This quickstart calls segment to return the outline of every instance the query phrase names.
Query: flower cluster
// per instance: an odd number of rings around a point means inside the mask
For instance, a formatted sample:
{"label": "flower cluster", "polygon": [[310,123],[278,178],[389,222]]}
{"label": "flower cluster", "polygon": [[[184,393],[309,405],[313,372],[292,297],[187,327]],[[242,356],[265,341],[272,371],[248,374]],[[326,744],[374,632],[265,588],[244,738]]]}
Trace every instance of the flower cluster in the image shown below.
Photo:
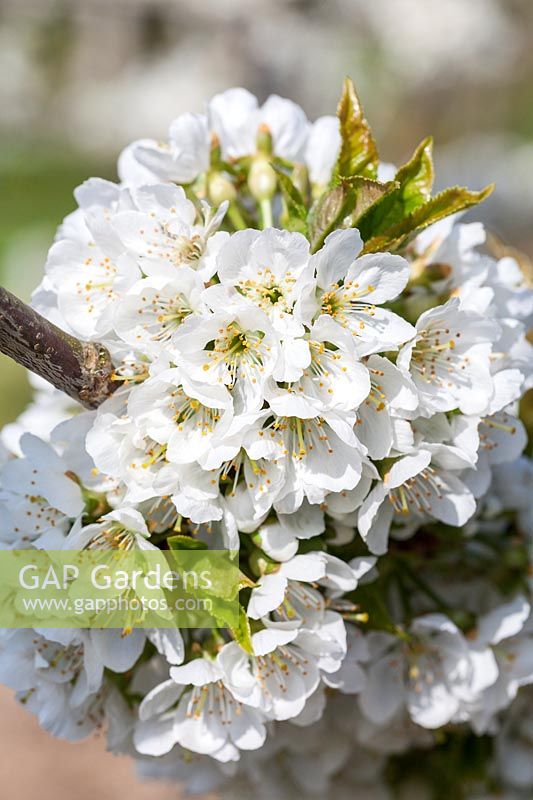
{"label": "flower cluster", "polygon": [[[515,256],[493,257],[482,226],[461,221],[459,213],[486,196],[455,187],[432,198],[433,169],[429,139],[400,170],[378,161],[375,144],[352,85],[347,81],[337,116],[309,123],[299,106],[275,96],[262,105],[241,88],[214,97],[204,115],[184,114],[171,124],[168,144],[141,139],[119,157],[119,185],[93,178],[76,190],[77,209],[60,228],[33,306],[73,336],[103,343],[114,359],[116,390],[95,412],[82,412],[40,388],[34,408],[6,430],[1,480],[2,548],[160,548],[176,531],[211,548],[237,549],[243,578],[240,631],[11,631],[1,636],[0,680],[13,687],[50,732],[75,739],[107,723],[111,748],[133,754],[145,775],[174,776],[200,792],[233,780],[266,798],[300,793],[392,797],[384,776],[399,768],[403,782],[431,780],[409,761],[410,751],[426,747],[429,766],[470,745],[472,737],[490,735],[494,752],[512,752],[522,767],[491,774],[492,781],[526,793],[532,781],[516,726],[501,715],[512,703],[519,718],[522,686],[533,682],[533,640],[528,551],[533,536],[531,460],[523,455],[528,435],[518,415],[518,401],[533,382],[533,351],[526,334],[533,321],[533,292]],[[485,789],[481,770],[471,794]]]}

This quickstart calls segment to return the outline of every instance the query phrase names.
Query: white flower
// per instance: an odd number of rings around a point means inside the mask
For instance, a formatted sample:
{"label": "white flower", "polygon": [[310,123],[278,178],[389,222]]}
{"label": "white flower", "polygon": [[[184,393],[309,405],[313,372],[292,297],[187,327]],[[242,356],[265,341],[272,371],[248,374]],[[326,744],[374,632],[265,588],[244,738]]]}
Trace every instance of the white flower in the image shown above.
{"label": "white flower", "polygon": [[251,636],[254,653],[251,657],[236,643],[227,644],[221,651],[219,657],[220,664],[224,672],[229,689],[235,698],[245,704],[259,709],[269,719],[286,720],[297,716],[303,710],[306,701],[319,685],[319,674],[317,661],[298,645],[296,630],[276,630],[267,628]]}
{"label": "white flower", "polygon": [[127,253],[135,259],[146,275],[170,278],[176,277],[176,271],[185,266],[195,269],[205,281],[210,279],[215,271],[214,259],[217,251],[228,234],[217,232],[228,206],[222,205],[215,213],[207,204],[203,203],[203,220],[196,222],[197,212],[193,203],[188,200],[182,187],[162,184],[141,187],[133,191],[134,210],[125,210],[115,214],[112,219],[112,226]]}
{"label": "white flower", "polygon": [[[284,482],[284,472],[282,466],[271,460],[260,458],[251,458],[245,450],[241,449],[234,458],[224,463],[217,472],[218,478],[221,485],[225,485],[224,504],[234,517],[240,530],[247,533],[255,531],[257,527],[263,523]],[[212,481],[215,476],[211,475]]]}
{"label": "white flower", "polygon": [[[338,671],[346,655],[347,649],[347,641],[346,626],[341,614],[327,608],[321,620],[315,620],[311,626],[304,626],[299,629],[295,644],[308,654],[308,658],[315,659],[321,675],[334,673]],[[294,624],[285,622],[277,623],[269,622],[269,626],[278,624],[281,628]]]}
{"label": "white flower", "polygon": [[1,538],[3,545],[12,548],[24,548],[29,544],[60,549],[64,536],[70,528],[73,520],[79,517],[85,507],[81,489],[67,465],[50,444],[27,432],[19,439],[23,457],[8,460],[0,471],[0,504],[3,520]]}
{"label": "white flower", "polygon": [[342,594],[353,590],[357,587],[358,579],[372,569],[377,559],[372,558],[356,559],[352,564],[348,564],[330,554],[323,552],[312,552],[296,556],[284,562],[276,569],[262,576],[252,591],[247,611],[248,616],[253,619],[259,619],[274,611],[280,620],[301,622],[308,627],[313,627],[314,620],[320,622],[323,617],[325,609],[325,600],[314,584],[330,589],[334,593]]}
{"label": "white flower", "polygon": [[[219,252],[217,258],[217,273],[222,285],[243,296],[262,310],[269,318],[274,328],[283,336],[301,336],[305,330],[293,313],[294,305],[303,287],[312,278],[308,240],[302,234],[270,228],[264,231],[246,230],[237,232],[228,239]],[[217,292],[219,287],[215,287],[206,294],[206,298]]]}
{"label": "white flower", "polygon": [[240,750],[257,749],[264,743],[266,735],[263,717],[260,712],[237,701],[226,687],[220,657],[213,661],[208,658],[195,659],[180,667],[173,667],[170,672],[171,678],[153,689],[142,701],[139,711],[140,720],[135,729],[134,742],[138,752],[148,755],[159,756],[170,751],[176,743],[196,753],[207,754],[222,762],[238,760]]}
{"label": "white flower", "polygon": [[498,669],[498,679],[482,693],[468,710],[474,729],[479,735],[493,728],[495,714],[508,707],[517,695],[519,687],[533,683],[533,626],[531,622],[531,606],[522,595],[509,602],[496,608],[481,617],[478,621],[474,632],[469,638],[474,655],[491,646]]}
{"label": "white flower", "polygon": [[[371,387],[369,372],[365,365],[359,361],[351,342],[340,336],[335,337],[335,331],[327,330],[328,326],[323,324],[326,318],[322,317],[313,324],[305,340],[297,340],[288,343],[288,349],[294,353],[297,344],[304,345],[307,359],[299,364],[296,374],[273,374],[277,380],[288,384],[283,388],[271,383],[267,386],[266,397],[270,406],[276,413],[306,418],[319,414],[326,414],[331,411],[340,413],[356,409],[369,394]],[[293,355],[293,365],[296,360]]]}
{"label": "white flower", "polygon": [[219,145],[223,159],[234,159],[255,154],[257,146],[257,136],[262,126],[266,126],[272,138],[274,154],[289,160],[302,161],[310,123],[301,108],[289,100],[273,95],[260,107],[256,97],[243,88],[234,88],[214,96],[207,105],[207,115],[185,113],[176,118],[170,126],[168,144],[149,139],[141,139],[128,146],[119,157],[119,175],[124,183],[135,186],[162,181],[190,184],[209,168],[211,143]]}
{"label": "white flower", "polygon": [[343,694],[359,694],[366,685],[367,678],[362,664],[368,660],[369,654],[367,638],[363,635],[359,629],[352,625],[347,625],[347,650],[346,655],[339,669],[335,672],[323,675],[323,681],[329,688],[338,690]]}
{"label": "white flower", "polygon": [[140,276],[140,270],[134,259],[126,253],[110,224],[112,217],[122,207],[132,207],[129,195],[114,184],[93,179],[82,186],[75,192],[80,208],[60,232],[60,237],[50,250],[46,266],[47,275],[56,296],[58,309],[68,329],[85,339],[100,338],[109,333],[112,323],[112,312],[123,295]]}
{"label": "white flower", "polygon": [[177,369],[161,371],[154,377],[133,388],[128,399],[128,411],[140,432],[166,447],[165,457],[170,463],[187,464],[197,461],[202,464],[207,458],[213,467],[213,449],[216,439],[224,436],[232,421],[232,399],[226,387],[207,384],[196,384],[188,380],[183,372]]}
{"label": "white flower", "polygon": [[450,470],[440,468],[437,463],[431,464],[432,456],[430,450],[420,449],[416,453],[407,455],[397,460],[386,474],[383,480],[374,487],[361,506],[358,513],[358,530],[371,551],[379,555],[386,552],[389,530],[394,518],[401,520],[404,517],[434,518],[448,525],[461,526],[474,514],[476,506],[473,496],[464,483]]}
{"label": "white flower", "polygon": [[37,436],[45,442],[49,439],[51,431],[61,422],[69,418],[75,406],[75,401],[38,376],[32,373],[28,373],[28,380],[34,392],[32,401],[13,422],[6,425],[0,430],[0,440],[11,453],[20,456],[21,452],[19,443],[23,433],[29,433]]}
{"label": "white flower", "polygon": [[492,469],[494,465],[503,464],[515,461],[521,454],[527,443],[527,432],[521,420],[506,411],[502,410],[480,419],[478,428],[479,446],[476,468],[465,473],[463,478],[476,497],[482,496],[488,490],[492,477]]}
{"label": "white flower", "polygon": [[325,530],[324,512],[319,505],[310,505],[305,499],[297,512],[290,514],[283,514],[279,513],[266,519],[257,530],[254,540],[269,557],[279,562],[285,562],[297,554],[300,539],[309,539],[322,534]]}
{"label": "white flower", "polygon": [[479,426],[480,454],[484,452],[490,464],[499,464],[514,461],[523,451],[527,443],[527,434],[524,426],[520,419],[504,411],[500,411],[482,418]]}
{"label": "white flower", "polygon": [[73,550],[92,549],[118,550],[122,552],[134,549],[157,550],[156,546],[149,542],[150,534],[143,517],[135,508],[123,507],[103,515],[97,523],[90,524],[84,527],[74,529],[65,541],[64,548]]}
{"label": "white flower", "polygon": [[322,249],[311,258],[316,272],[317,289],[311,285],[306,296],[302,298],[300,313],[303,317],[312,317],[317,314],[326,315],[323,332],[330,331],[332,336],[338,336],[343,331],[353,338],[359,356],[396,349],[414,334],[413,326],[394,313],[380,306],[396,298],[406,286],[410,273],[409,265],[402,257],[385,253],[371,254],[358,257],[362,247],[362,241],[357,230],[338,230],[328,236]]}
{"label": "white flower", "polygon": [[[326,575],[326,555],[320,552],[314,552],[292,557],[278,566],[275,570],[261,577],[252,591],[247,611],[248,616],[253,619],[260,619],[284,604],[288,590],[294,583],[296,604],[299,605],[298,590],[298,582],[313,583]],[[322,596],[312,589],[307,596],[312,599],[307,607],[309,611],[316,609],[322,613],[324,606]],[[288,597],[287,608],[292,619],[298,619],[299,615]],[[304,596],[308,588],[302,586],[302,596],[304,608],[306,605]],[[289,610],[295,610],[292,615]]]}
{"label": "white flower", "polygon": [[415,620],[410,627],[407,640],[400,640],[386,633],[371,633],[367,636],[370,655],[367,671],[367,683],[359,697],[359,704],[366,717],[382,726],[402,708],[406,707],[413,721],[425,728],[438,728],[450,722],[459,712],[463,704],[475,699],[496,680],[498,672],[492,651],[487,647],[473,657],[466,641],[455,624],[442,614],[428,614]]}
{"label": "white flower", "polygon": [[503,508],[514,510],[518,512],[518,527],[533,539],[533,505],[531,501],[531,487],[533,483],[533,461],[525,456],[513,463],[494,468],[494,489],[499,498]]}
{"label": "white flower", "polygon": [[524,273],[517,261],[511,257],[505,257],[491,264],[484,284],[493,289],[493,297],[492,304],[497,318],[510,318],[516,320],[522,320],[529,326],[533,321],[533,293]]}
{"label": "white flower", "polygon": [[170,279],[163,277],[144,278],[133,285],[118,305],[113,316],[113,326],[120,339],[148,356],[156,358],[173,339],[183,321],[191,314],[206,312],[206,307],[201,298],[204,287],[203,282],[198,274],[188,267],[182,267],[178,275]]}
{"label": "white flower", "polygon": [[1,647],[0,680],[17,691],[19,700],[31,711],[37,715],[42,726],[53,734],[75,741],[86,736],[105,722],[106,713],[114,707],[109,700],[111,686],[104,678],[105,667],[121,674],[131,668],[138,659],[144,646],[145,634],[141,631],[134,632],[127,637],[122,637],[120,631],[32,630],[12,631]]}
{"label": "white flower", "polygon": [[124,183],[135,186],[160,181],[169,181],[179,183],[190,183],[200,174],[208,170],[210,145],[206,115],[185,113],[175,119],[170,126],[168,143],[161,143],[151,139],[141,139],[127,146],[119,157],[118,168],[119,176]]}
{"label": "white flower", "polygon": [[256,149],[256,141],[259,127],[265,124],[272,136],[274,154],[292,161],[303,161],[303,152],[307,136],[309,123],[302,109],[291,101],[275,95],[270,96],[263,106],[259,107],[257,100],[250,92],[241,88],[235,88],[214,96],[208,106],[208,114],[211,128],[216,134],[220,142],[223,158],[238,158],[253,154]]}
{"label": "white flower", "polygon": [[[438,293],[443,293],[446,288],[456,290],[461,297],[465,291],[474,299],[480,297],[479,288],[485,283],[488,272],[493,268],[493,260],[476,249],[486,242],[486,233],[482,223],[454,224],[455,219],[452,215],[424,230],[414,241],[414,247],[419,256],[414,265],[416,270],[433,266],[434,279],[431,287]],[[482,303],[487,297],[487,293],[481,290]],[[492,292],[488,296],[492,300]]]}
{"label": "white flower", "polygon": [[516,701],[511,707],[509,714],[496,741],[496,762],[498,770],[506,784],[510,787],[509,800],[522,800],[529,793],[533,778],[533,737],[531,729],[531,703],[532,697],[531,690],[524,690],[519,695]]}
{"label": "white flower", "polygon": [[424,416],[430,416],[439,411],[447,411],[458,408],[465,414],[481,413],[487,408],[494,393],[494,388],[489,366],[492,343],[498,337],[499,329],[495,323],[474,312],[462,310],[458,298],[453,298],[445,304],[423,313],[418,320],[416,337],[403,348],[398,355],[397,364],[403,370],[410,370],[420,398],[420,413]]}
{"label": "white flower", "polygon": [[353,431],[353,424],[332,414],[304,419],[297,417],[269,417],[264,427],[258,431],[255,442],[247,444],[247,452],[252,459],[263,457],[269,459],[274,458],[284,471],[284,485],[280,490],[274,503],[276,511],[286,514],[295,512],[306,498],[310,504],[322,503],[328,492],[338,492],[353,489],[361,479],[363,450]]}
{"label": "white flower", "polygon": [[397,434],[396,421],[405,414],[413,415],[418,406],[418,394],[409,373],[401,370],[386,358],[376,355],[371,355],[366,362],[370,380],[370,390],[366,399],[357,408],[357,436],[366,447],[370,457],[379,460],[388,457],[395,443]]}
{"label": "white flower", "polygon": [[[169,466],[166,457],[166,446],[162,445],[139,432],[130,418],[117,416],[112,410],[116,398],[112,398],[98,413],[92,428],[87,435],[86,445],[88,452],[94,460],[95,468],[104,475],[120,480],[126,485],[127,491],[123,498],[125,502],[135,504],[154,497],[159,494],[155,487],[155,482],[163,468]],[[178,488],[178,471],[174,466],[174,489]],[[168,483],[168,469],[166,479]]]}
{"label": "white flower", "polygon": [[259,310],[244,304],[225,312],[221,310],[209,316],[191,317],[182,326],[176,346],[180,366],[193,381],[215,385],[226,385],[232,392],[236,413],[256,411],[262,406],[264,385],[276,366],[279,355],[279,341],[266,315]]}

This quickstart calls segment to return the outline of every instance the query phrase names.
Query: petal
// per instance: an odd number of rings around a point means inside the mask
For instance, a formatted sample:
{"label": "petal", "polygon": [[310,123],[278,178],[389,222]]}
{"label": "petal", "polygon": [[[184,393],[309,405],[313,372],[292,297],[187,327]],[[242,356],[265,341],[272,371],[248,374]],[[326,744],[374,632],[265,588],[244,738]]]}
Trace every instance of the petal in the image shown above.
{"label": "petal", "polygon": [[145,721],[155,716],[158,716],[166,711],[176,703],[183,689],[181,685],[170,679],[153,688],[143,699],[139,707],[139,720]]}
{"label": "petal", "polygon": [[410,267],[407,261],[400,256],[382,253],[364,255],[357,259],[351,266],[346,276],[346,283],[355,281],[358,285],[358,296],[364,301],[379,304],[393,300],[403,291],[410,277]]}
{"label": "petal", "polygon": [[105,666],[115,672],[120,673],[128,671],[138,660],[144,648],[146,638],[144,630],[135,630],[124,636],[120,630],[110,629],[112,630],[94,630],[90,632],[91,639],[95,649]]}
{"label": "petal", "polygon": [[521,594],[511,602],[498,607],[481,617],[477,625],[475,642],[482,644],[497,644],[504,640],[517,635],[522,629],[529,616],[531,609],[529,602]]}
{"label": "petal", "polygon": [[263,656],[274,651],[278,647],[285,645],[294,640],[298,634],[297,629],[290,630],[286,630],[270,628],[265,628],[252,636],[252,641],[254,652],[257,657]]}
{"label": "petal", "polygon": [[173,680],[184,685],[203,686],[219,679],[220,673],[220,669],[216,663],[203,658],[197,658],[185,664],[171,668],[170,673]]}
{"label": "petal", "polygon": [[248,616],[253,619],[260,619],[280,606],[283,602],[287,585],[287,578],[283,575],[279,573],[275,574],[263,576],[259,582],[258,586],[253,589],[251,595],[247,609]]}
{"label": "petal", "polygon": [[416,453],[405,456],[396,461],[385,475],[383,481],[388,490],[399,487],[408,479],[415,476],[428,466],[431,460],[431,452],[421,449]]}
{"label": "petal", "polygon": [[404,666],[403,659],[396,651],[379,660],[369,668],[367,675],[367,683],[359,697],[359,705],[365,716],[371,721],[381,726],[392,718],[404,703],[405,692],[402,673]]}
{"label": "petal", "polygon": [[164,656],[168,663],[174,665],[178,665],[183,662],[185,653],[183,638],[179,630],[167,629],[156,629],[147,631],[147,636],[160,654]]}
{"label": "petal", "polygon": [[150,719],[146,721],[141,721],[136,725],[133,739],[136,750],[143,755],[154,756],[161,756],[169,752],[173,748],[177,741],[174,730],[174,715],[170,714],[154,719]]}
{"label": "petal", "polygon": [[359,233],[355,228],[347,230],[337,230],[328,235],[322,248],[312,257],[311,262],[316,270],[318,285],[325,290],[345,278],[350,267],[354,262],[362,248],[363,243]]}

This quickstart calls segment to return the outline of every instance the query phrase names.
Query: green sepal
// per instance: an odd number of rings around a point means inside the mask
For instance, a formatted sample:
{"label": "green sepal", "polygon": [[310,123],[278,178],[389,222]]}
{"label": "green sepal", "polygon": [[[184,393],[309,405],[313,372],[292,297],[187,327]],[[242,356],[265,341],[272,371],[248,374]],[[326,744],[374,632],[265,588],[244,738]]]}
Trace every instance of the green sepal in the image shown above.
{"label": "green sepal", "polygon": [[247,588],[254,588],[258,585],[241,570],[240,569],[239,582],[239,590]]}
{"label": "green sepal", "polygon": [[207,550],[208,546],[204,541],[184,535],[175,535],[167,538],[167,540],[170,550]]}
{"label": "green sepal", "polygon": [[279,186],[285,203],[287,212],[284,227],[291,231],[296,231],[305,234],[307,233],[307,208],[300,192],[289,176],[273,161],[272,166],[277,174]]}
{"label": "green sepal", "polygon": [[254,654],[253,646],[251,637],[252,633],[249,620],[245,610],[242,605],[239,608],[239,624],[238,628],[232,627],[230,629],[232,635],[235,641],[248,653],[252,655]]}

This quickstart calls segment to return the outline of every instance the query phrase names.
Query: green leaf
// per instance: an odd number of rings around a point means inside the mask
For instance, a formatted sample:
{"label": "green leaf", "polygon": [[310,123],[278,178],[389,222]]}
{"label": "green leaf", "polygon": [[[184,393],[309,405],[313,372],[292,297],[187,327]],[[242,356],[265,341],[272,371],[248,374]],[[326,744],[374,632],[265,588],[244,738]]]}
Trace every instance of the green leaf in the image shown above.
{"label": "green leaf", "polygon": [[252,644],[250,623],[245,610],[241,605],[239,608],[239,624],[238,628],[231,627],[231,632],[235,640],[247,653],[252,654],[254,653]]}
{"label": "green leaf", "polygon": [[308,234],[311,244],[311,252],[316,252],[323,244],[327,236],[334,230],[339,227],[347,214],[351,213],[355,205],[355,191],[345,182],[323,193],[314,204],[309,214],[308,227]]}
{"label": "green leaf", "polygon": [[390,192],[368,209],[358,222],[358,227],[364,242],[381,234],[392,226],[398,223],[430,199],[434,178],[434,171],[432,155],[432,138],[427,138],[420,144],[410,161],[400,168],[397,173],[395,179],[398,185],[394,191]]}
{"label": "green leaf", "polygon": [[432,153],[433,145],[432,137],[427,137],[418,147],[410,161],[400,168],[394,178],[400,185],[403,209],[405,212],[409,213],[424,202],[430,199],[434,181],[434,169]]}
{"label": "green leaf", "polygon": [[387,229],[382,235],[372,237],[365,245],[363,253],[379,252],[397,249],[406,243],[407,239],[436,222],[450,215],[476,205],[485,200],[492,192],[494,188],[494,183],[479,192],[472,192],[462,187],[452,187],[443,191],[418,208],[403,220]]}
{"label": "green leaf", "polygon": [[347,181],[356,193],[354,208],[350,215],[350,219],[345,221],[345,227],[358,227],[358,221],[371,208],[383,198],[398,188],[398,184],[395,180],[384,183],[358,176]]}
{"label": "green leaf", "polygon": [[343,178],[359,175],[371,178],[376,177],[379,159],[376,145],[369,125],[364,115],[363,109],[355,89],[353,82],[349,77],[344,80],[343,92],[337,108],[342,143],[334,172],[334,183]]}
{"label": "green leaf", "polygon": [[296,231],[307,234],[307,217],[308,211],[300,192],[291,179],[277,164],[273,163],[272,166],[278,176],[278,181],[287,210],[287,218],[285,221],[284,227],[292,231]]}
{"label": "green leaf", "polygon": [[344,179],[336,186],[327,191],[316,201],[309,215],[308,228],[308,235],[310,239],[312,252],[316,252],[323,244],[326,238],[333,230],[358,226],[358,219],[370,208],[384,196],[398,186],[395,182],[382,183],[360,176]]}
{"label": "green leaf", "polygon": [[174,536],[168,537],[167,541],[170,549],[173,550],[207,550],[208,546],[204,541],[192,538],[193,537],[182,535],[176,535]]}

